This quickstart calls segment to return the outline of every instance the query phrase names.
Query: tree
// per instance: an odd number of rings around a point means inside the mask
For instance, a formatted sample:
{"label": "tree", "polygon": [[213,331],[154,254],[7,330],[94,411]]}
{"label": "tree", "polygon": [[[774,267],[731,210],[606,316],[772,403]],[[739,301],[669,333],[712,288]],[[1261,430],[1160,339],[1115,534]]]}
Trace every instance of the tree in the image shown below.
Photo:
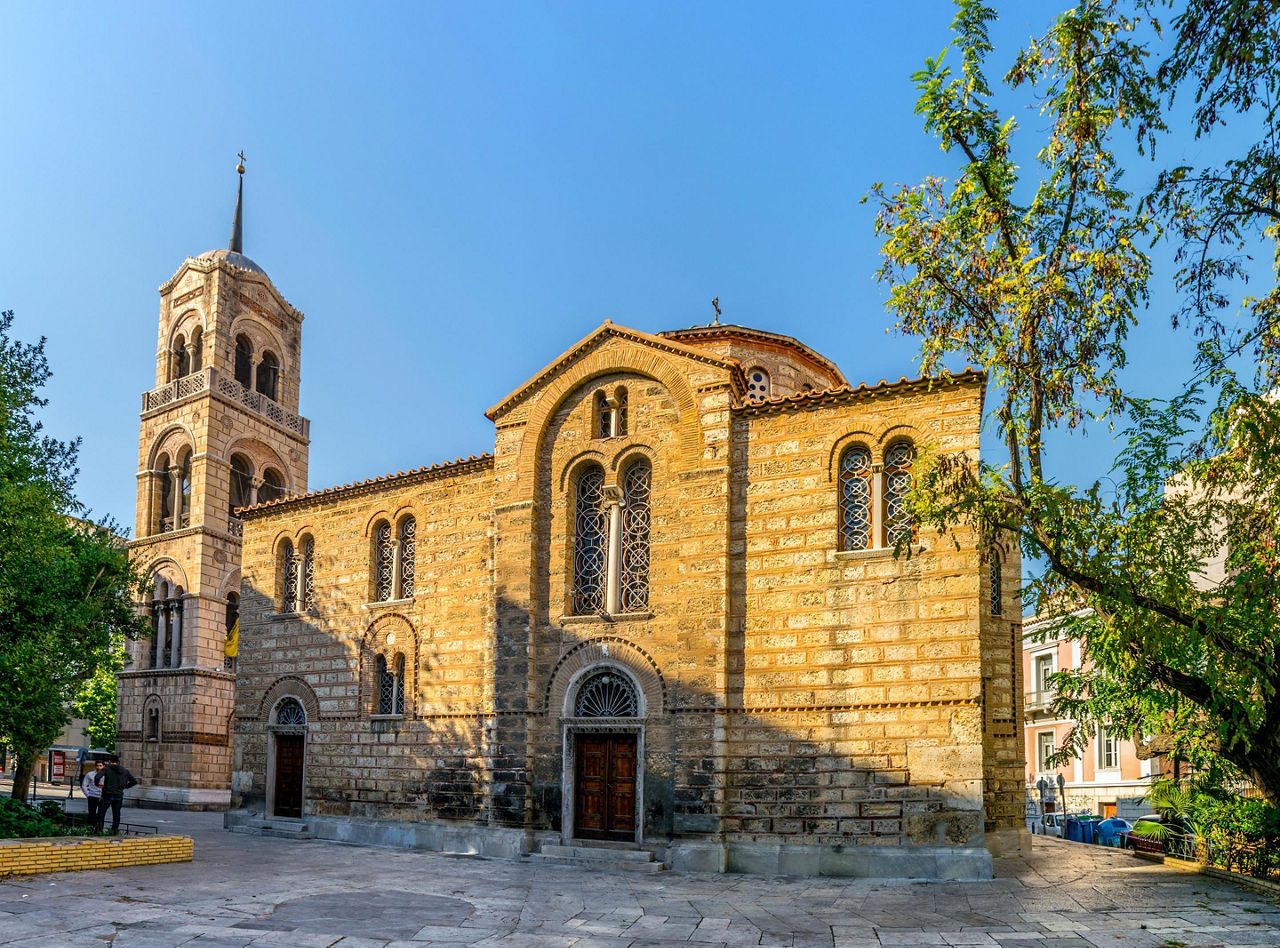
{"label": "tree", "polygon": [[91,747],[111,751],[115,750],[117,702],[118,698],[117,673],[124,668],[125,651],[117,642],[108,660],[100,665],[94,675],[83,683],[74,701],[72,708],[73,715],[86,721],[86,739]]}
{"label": "tree", "polygon": [[[1084,644],[1092,670],[1060,673],[1058,707],[1081,722],[1059,753],[1078,754],[1099,725],[1114,727],[1156,749],[1206,766],[1236,768],[1280,803],[1280,634],[1276,614],[1280,408],[1267,394],[1280,376],[1280,292],[1244,295],[1250,255],[1262,247],[1275,258],[1280,227],[1280,158],[1276,125],[1280,75],[1280,3],[1275,0],[1082,0],[1016,55],[999,94],[1029,97],[1046,124],[1028,175],[1013,157],[1022,144],[1014,120],[1001,120],[985,70],[995,12],[977,0],[958,0],[951,51],[961,56],[956,73],[939,56],[916,75],[924,126],[960,164],[954,181],[933,177],[914,187],[873,187],[890,308],[901,331],[921,336],[923,370],[941,373],[955,354],[988,368],[996,396],[1002,463],[938,456],[916,490],[917,516],[945,532],[969,524],[990,537],[1012,536],[1045,570],[1027,589],[1028,599]],[[1200,339],[1197,366],[1185,389],[1162,402],[1123,387],[1127,334],[1146,308],[1153,267],[1147,248],[1168,240],[1177,252],[1173,281],[1182,294],[1173,325],[1190,324]],[[1117,145],[1137,142],[1140,162],[1166,143],[1177,96],[1190,93],[1198,136],[1232,120],[1253,136],[1240,152],[1209,168],[1166,168],[1143,195],[1126,190]],[[1097,422],[1124,428],[1124,446],[1109,476],[1080,488],[1061,483],[1049,466],[1045,437]],[[1163,40],[1155,13],[1174,5],[1172,40],[1159,64],[1151,54]],[[1225,550],[1225,576],[1206,579]],[[1246,357],[1256,370],[1241,375],[1233,369]]]}
{"label": "tree", "polygon": [[10,339],[12,312],[0,313],[0,680],[5,682],[4,701],[0,702],[0,730],[18,757],[12,796],[22,799],[38,756],[57,736],[69,718],[68,711],[82,686],[104,667],[111,667],[121,639],[145,632],[145,624],[133,605],[142,592],[141,580],[108,522],[96,523],[74,519],[81,509],[73,496],[78,442],[62,443],[43,434],[34,412],[46,403],[36,394],[50,375],[42,340],[34,346]]}

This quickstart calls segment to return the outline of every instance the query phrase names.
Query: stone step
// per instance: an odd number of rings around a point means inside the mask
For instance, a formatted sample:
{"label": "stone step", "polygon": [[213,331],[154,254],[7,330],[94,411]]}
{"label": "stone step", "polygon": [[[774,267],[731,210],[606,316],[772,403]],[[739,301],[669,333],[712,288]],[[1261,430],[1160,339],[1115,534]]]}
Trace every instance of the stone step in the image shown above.
{"label": "stone step", "polygon": [[526,857],[532,862],[568,866],[574,866],[585,869],[599,870],[603,869],[624,871],[653,873],[663,871],[664,867],[662,863],[654,861],[634,861],[613,859],[603,855],[592,858],[562,856],[534,853]]}
{"label": "stone step", "polygon": [[316,835],[304,821],[287,821],[256,819],[242,825],[234,827],[232,831],[266,837],[302,840],[316,839]]}
{"label": "stone step", "polygon": [[602,849],[621,851],[638,851],[642,848],[635,841],[596,840],[594,839],[578,838],[571,840],[570,845],[581,848]]}
{"label": "stone step", "polygon": [[557,845],[544,843],[541,848],[541,853],[545,855],[572,858],[613,860],[633,862],[650,862],[654,859],[651,852],[637,848],[625,849],[599,848],[583,846],[576,843],[572,845]]}

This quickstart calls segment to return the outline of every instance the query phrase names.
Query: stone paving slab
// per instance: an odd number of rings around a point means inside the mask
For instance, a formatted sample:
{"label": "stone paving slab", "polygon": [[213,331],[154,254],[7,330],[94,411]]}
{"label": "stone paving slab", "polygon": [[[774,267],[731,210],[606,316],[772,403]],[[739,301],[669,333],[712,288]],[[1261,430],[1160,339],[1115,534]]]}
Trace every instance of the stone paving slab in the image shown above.
{"label": "stone paving slab", "polygon": [[545,865],[356,847],[318,841],[264,839],[221,831],[221,815],[132,811],[137,822],[157,822],[196,838],[193,863],[28,877],[0,883],[0,944],[36,948],[102,944],[118,948],[275,948],[419,948],[424,945],[636,948],[677,945],[732,948],[1202,948],[1280,947],[1280,905],[1220,881],[1137,860],[1127,854],[1037,838],[1029,856],[997,859],[997,878],[987,882],[944,883],[664,873],[638,876]]}

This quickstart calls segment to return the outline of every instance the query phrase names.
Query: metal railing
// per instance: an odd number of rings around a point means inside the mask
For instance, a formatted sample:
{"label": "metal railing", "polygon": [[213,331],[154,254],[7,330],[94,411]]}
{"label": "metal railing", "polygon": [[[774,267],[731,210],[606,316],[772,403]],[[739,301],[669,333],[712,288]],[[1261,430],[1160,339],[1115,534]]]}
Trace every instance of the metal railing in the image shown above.
{"label": "metal railing", "polygon": [[304,437],[309,437],[309,421],[285,409],[272,399],[260,392],[252,391],[233,378],[227,377],[211,366],[169,382],[142,395],[142,411],[147,412],[207,391],[211,391],[236,402],[265,417],[277,424]]}
{"label": "metal railing", "polygon": [[1056,690],[1051,689],[1049,690],[1033,691],[1025,693],[1025,699],[1024,706],[1027,711],[1048,709],[1056,696]]}

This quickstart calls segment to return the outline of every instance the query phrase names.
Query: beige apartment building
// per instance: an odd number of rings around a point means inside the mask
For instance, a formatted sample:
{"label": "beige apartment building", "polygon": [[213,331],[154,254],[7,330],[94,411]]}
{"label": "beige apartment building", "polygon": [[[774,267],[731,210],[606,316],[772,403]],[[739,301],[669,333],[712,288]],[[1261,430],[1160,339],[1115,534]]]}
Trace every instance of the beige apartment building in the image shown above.
{"label": "beige apartment building", "polygon": [[1084,667],[1080,643],[1052,635],[1052,620],[1027,619],[1023,633],[1022,675],[1026,685],[1024,734],[1028,803],[1040,805],[1038,783],[1043,777],[1053,786],[1060,774],[1064,781],[1065,806],[1054,791],[1044,807],[1049,812],[1090,812],[1104,817],[1117,816],[1128,818],[1150,811],[1140,801],[1148,791],[1153,776],[1159,776],[1164,763],[1161,758],[1139,759],[1133,739],[1098,731],[1083,754],[1070,762],[1054,766],[1047,760],[1064,742],[1076,722],[1057,716],[1051,706],[1056,693],[1049,679],[1057,671]]}

